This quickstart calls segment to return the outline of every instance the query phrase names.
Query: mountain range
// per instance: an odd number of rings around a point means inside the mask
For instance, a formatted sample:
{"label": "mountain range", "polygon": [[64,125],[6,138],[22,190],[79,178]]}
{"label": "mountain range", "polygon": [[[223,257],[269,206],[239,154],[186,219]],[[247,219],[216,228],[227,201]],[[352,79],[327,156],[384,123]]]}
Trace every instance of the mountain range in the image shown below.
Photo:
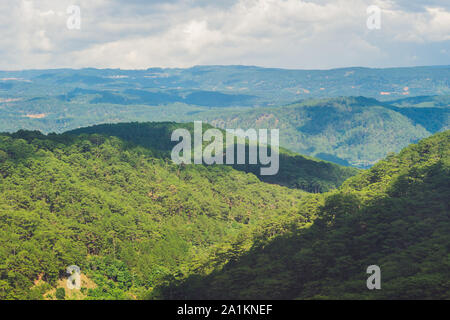
{"label": "mountain range", "polygon": [[240,125],[243,129],[259,127],[279,128],[282,145],[295,152],[348,166],[368,168],[391,152],[397,152],[409,144],[449,128],[450,84],[450,66],[382,69],[354,68],[327,70],[289,70],[239,66],[200,66],[187,69],[167,69],[155,68],[144,70],[96,69],[71,69],[15,71],[0,71],[0,131],[12,132],[22,129],[59,133],[74,129],[103,123],[161,121],[191,122],[197,120],[206,121],[222,128],[234,128]]}

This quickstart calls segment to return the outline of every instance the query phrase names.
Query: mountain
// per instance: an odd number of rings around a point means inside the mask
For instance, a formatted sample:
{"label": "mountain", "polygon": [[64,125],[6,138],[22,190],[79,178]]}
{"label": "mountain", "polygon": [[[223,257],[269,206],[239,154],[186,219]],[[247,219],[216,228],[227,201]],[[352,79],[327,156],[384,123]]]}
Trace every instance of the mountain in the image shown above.
{"label": "mountain", "polygon": [[[259,228],[268,228],[295,215],[300,201],[308,193],[298,190],[261,182],[255,175],[237,170],[229,166],[176,165],[168,158],[171,147],[170,134],[176,128],[192,128],[192,124],[160,123],[133,123],[90,127],[64,134],[44,135],[37,131],[22,131],[12,134],[0,134],[0,299],[36,299],[61,297],[61,288],[68,290],[64,281],[66,268],[71,265],[78,265],[83,273],[83,288],[80,295],[70,297],[80,299],[132,299],[146,297],[148,290],[188,272],[186,267],[208,255],[216,246],[231,243]],[[283,150],[282,156],[287,167],[297,161],[309,165],[307,174],[303,180],[329,187],[355,174],[355,170],[307,158]],[[305,169],[299,168],[299,172],[289,179],[300,178]],[[313,174],[323,171],[318,177]]]}
{"label": "mountain", "polygon": [[178,166],[154,155],[151,149],[131,144],[114,137],[109,138],[99,135],[43,135],[37,132],[22,131],[11,135],[0,134],[0,299],[40,299],[57,286],[67,267],[76,264],[97,288],[85,293],[84,298],[113,299],[139,297],[143,288],[151,288],[170,276],[182,272],[187,262],[205,255],[215,244],[230,241],[251,228],[276,222],[279,216],[294,214],[296,205],[305,194],[300,191],[260,182],[254,175],[240,172],[226,166]]}
{"label": "mountain", "polygon": [[[310,192],[325,192],[338,187],[348,178],[356,174],[358,170],[354,168],[349,168],[337,165],[333,163],[297,154],[281,147],[279,155],[279,172],[275,175],[260,175],[260,165],[233,165],[233,168],[237,170],[255,174],[262,181],[266,182],[304,190]],[[171,135],[173,131],[179,128],[184,128],[190,130],[192,137],[194,128],[192,123],[182,124],[170,122],[164,122],[162,123],[127,123],[98,125],[90,127],[78,129],[67,132],[69,134],[101,134],[107,136],[114,136],[137,145],[152,149],[161,158],[169,159],[172,148],[178,143],[171,141]],[[209,125],[205,125],[203,131],[214,127]],[[248,155],[248,145],[246,151]]]}
{"label": "mountain", "polygon": [[[363,97],[343,97],[329,99],[309,100],[282,107],[222,112],[211,112],[202,114],[203,118],[214,126],[225,128],[278,128],[280,132],[280,143],[293,151],[341,164],[365,168],[371,166],[391,152],[398,152],[404,147],[437,132],[450,128],[450,116],[449,99],[441,98],[441,105],[432,107],[418,106],[412,103],[412,99],[397,101],[393,104]],[[423,101],[429,103],[433,102],[434,97],[422,97]]]}
{"label": "mountain", "polygon": [[160,121],[192,122],[197,120],[208,121],[215,126],[224,128],[240,126],[244,129],[257,127],[280,128],[282,145],[295,152],[346,166],[368,168],[391,152],[397,152],[408,145],[433,134],[450,128],[450,87],[449,82],[450,66],[376,69],[362,68],[351,68],[327,70],[291,70],[236,66],[199,66],[186,69],[169,69],[153,68],[145,70],[91,69],[74,70],[70,69],[14,71],[0,71],[0,132],[14,132],[21,129],[60,133],[79,128],[105,123]]}
{"label": "mountain", "polygon": [[[449,152],[450,132],[446,131],[413,145],[349,179],[338,189],[322,194],[315,194],[260,181],[255,175],[237,170],[230,166],[176,165],[169,161],[160,141],[170,129],[189,125],[172,124],[120,124],[83,129],[76,133],[43,135],[39,132],[24,131],[0,136],[0,299],[68,299],[249,298],[448,298],[449,286]],[[369,293],[365,286],[365,268],[374,264],[381,266],[383,291]],[[67,266],[78,265],[82,273],[81,291],[67,289]],[[158,134],[150,139],[138,135],[143,132]]]}
{"label": "mountain", "polygon": [[450,95],[436,95],[432,96],[419,96],[389,101],[389,104],[405,108],[448,108],[450,104]]}
{"label": "mountain", "polygon": [[[396,155],[391,155],[371,168],[347,180],[339,190],[325,194],[304,197],[300,206],[297,220],[292,220],[289,229],[282,221],[269,232],[259,229],[252,238],[241,239],[236,243],[219,248],[209,257],[192,267],[196,272],[186,278],[174,280],[171,284],[154,290],[151,297],[196,299],[450,299],[450,131],[445,131],[406,148]],[[366,281],[369,277],[365,270],[374,264],[381,269],[381,290],[367,290]]]}
{"label": "mountain", "polygon": [[428,96],[414,97],[390,102],[389,108],[409,118],[413,123],[421,126],[431,133],[435,133],[450,128],[450,119],[449,114],[450,100],[450,96],[446,95],[447,96]]}
{"label": "mountain", "polygon": [[[152,68],[144,70],[98,69],[89,68],[77,70],[69,69],[46,70],[0,71],[0,89],[7,88],[11,93],[20,92],[24,95],[28,94],[37,95],[45,92],[49,94],[65,94],[76,88],[91,89],[139,97],[141,93],[165,94],[166,98],[179,100],[194,95],[191,100],[194,105],[199,100],[201,106],[205,100],[196,98],[215,97],[207,106],[226,106],[230,103],[236,106],[247,105],[250,99],[253,105],[263,106],[288,103],[298,99],[346,96],[364,96],[386,100],[398,99],[407,96],[442,95],[450,93],[449,81],[450,73],[450,66],[441,66],[375,69],[358,67],[326,70],[296,70],[265,68],[246,66],[198,66],[186,69],[174,68]],[[230,101],[228,94],[235,95]]]}
{"label": "mountain", "polygon": [[[27,101],[13,99],[9,102],[0,103],[0,128],[13,131],[20,127],[48,132],[53,128],[59,131],[63,128],[67,130],[100,123],[112,123],[143,120],[188,122],[198,120],[202,120],[222,128],[280,128],[280,139],[282,145],[296,152],[346,166],[352,166],[367,168],[391,152],[397,152],[402,148],[434,133],[450,128],[450,112],[448,95],[438,97],[421,97],[395,101],[390,103],[362,97],[345,97],[329,99],[307,100],[285,106],[257,108],[211,108],[187,105],[182,103],[160,106],[101,104],[87,104],[83,100],[68,102],[62,102],[56,98],[34,99]],[[83,95],[90,91],[82,90]]]}
{"label": "mountain", "polygon": [[274,107],[292,103],[296,101],[323,98],[334,98],[342,96],[363,96],[383,101],[396,101],[403,98],[412,98],[426,96],[442,96],[450,94],[450,66],[376,69],[364,68],[351,68],[327,70],[291,70],[238,66],[200,66],[186,69],[171,69],[153,68],[144,70],[96,69],[91,68],[78,70],[66,69],[48,70],[0,71],[0,130],[13,132],[21,129],[38,130],[45,132],[62,132],[73,129],[101,123],[141,121],[175,121],[180,122],[193,121],[189,116],[212,109],[218,111],[233,108],[243,108]]}

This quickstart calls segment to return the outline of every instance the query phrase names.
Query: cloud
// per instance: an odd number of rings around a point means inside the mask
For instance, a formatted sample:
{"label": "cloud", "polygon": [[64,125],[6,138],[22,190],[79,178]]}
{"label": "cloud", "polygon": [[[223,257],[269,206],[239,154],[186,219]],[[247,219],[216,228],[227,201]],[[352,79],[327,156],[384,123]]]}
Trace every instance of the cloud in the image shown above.
{"label": "cloud", "polygon": [[450,11],[450,2],[443,0],[429,0],[425,1],[421,0],[396,0],[394,1],[387,1],[391,7],[393,7],[401,11],[414,12],[422,12],[427,11],[427,8],[442,8]]}
{"label": "cloud", "polygon": [[[448,50],[450,42],[450,6],[444,1],[430,1],[425,6],[418,1],[366,0],[237,0],[215,1],[172,0],[168,1],[118,0],[46,0],[34,1],[19,0],[11,4],[0,3],[0,69],[80,67],[145,68],[154,66],[171,67],[186,67],[199,64],[242,64],[292,68],[327,68],[359,65],[376,67],[421,64],[448,64]],[[366,26],[367,15],[366,8],[374,3],[382,9],[381,20],[382,30],[368,30]],[[81,7],[81,30],[66,29],[67,7],[73,3]]]}

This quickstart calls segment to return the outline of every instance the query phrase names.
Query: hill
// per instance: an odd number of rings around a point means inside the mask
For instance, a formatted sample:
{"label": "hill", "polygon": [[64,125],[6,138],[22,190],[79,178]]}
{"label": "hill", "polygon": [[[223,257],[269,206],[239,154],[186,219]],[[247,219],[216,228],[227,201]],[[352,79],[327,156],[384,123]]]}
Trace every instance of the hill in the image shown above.
{"label": "hill", "polygon": [[173,69],[153,68],[145,70],[89,69],[73,70],[69,69],[14,71],[0,71],[0,132],[14,132],[21,129],[38,130],[44,133],[61,132],[103,123],[158,121],[192,122],[197,120],[208,121],[215,126],[226,128],[237,126],[244,128],[267,127],[281,129],[282,145],[295,152],[346,166],[368,168],[391,152],[397,152],[408,145],[433,134],[450,128],[450,105],[449,66],[375,69],[365,68],[350,68],[327,70],[291,70],[238,66],[198,66],[186,69]]}
{"label": "hill", "polygon": [[[304,190],[308,192],[324,192],[338,187],[348,178],[356,174],[359,170],[352,168],[348,168],[324,161],[300,155],[281,148],[280,151],[280,162],[278,175],[270,176],[260,175],[260,165],[234,165],[233,167],[237,170],[255,174],[262,181],[266,182]],[[169,159],[171,150],[178,142],[171,142],[171,133],[178,128],[184,128],[189,130],[193,136],[193,123],[179,124],[171,122],[166,122],[162,123],[133,123],[107,124],[78,129],[66,133],[71,134],[101,134],[107,136],[114,136],[137,145],[152,149],[154,154],[161,158]],[[206,125],[203,128],[204,131],[213,127]]]}
{"label": "hill", "polygon": [[[79,297],[86,299],[203,298],[303,298],[449,298],[449,181],[449,130],[415,144],[347,180],[339,189],[323,194],[309,194],[302,191],[262,182],[256,176],[226,166],[176,165],[167,160],[156,142],[131,134],[137,143],[118,138],[118,132],[127,132],[133,124],[97,127],[96,133],[56,134],[44,135],[38,132],[22,131],[0,136],[0,299],[54,299],[61,296],[61,288],[65,288],[66,268],[71,265],[79,265],[83,274],[83,285]],[[368,292],[365,285],[367,265],[381,266],[383,291]],[[143,124],[144,131],[160,132],[181,125],[173,124]],[[115,129],[116,136],[105,135]]]}
{"label": "hill", "polygon": [[[34,96],[41,94],[43,89],[50,89],[49,93],[64,99],[72,99],[81,93],[78,89],[86,89],[98,97],[89,97],[95,104],[101,101],[123,104],[136,100],[141,104],[153,105],[183,100],[187,100],[189,104],[203,104],[208,98],[212,98],[207,105],[221,107],[255,105],[264,106],[287,103],[300,99],[348,96],[364,96],[385,100],[399,99],[408,96],[425,96],[450,94],[449,80],[450,66],[433,66],[377,69],[356,67],[326,70],[297,70],[266,68],[250,66],[197,66],[190,68],[152,68],[144,70],[98,69],[89,68],[77,70],[70,69],[9,71],[0,71],[0,90],[8,90],[12,93],[25,91]],[[115,101],[114,97],[122,97]]]}
{"label": "hill", "polygon": [[215,126],[226,128],[280,128],[280,143],[291,150],[304,154],[344,165],[352,165],[357,167],[366,168],[371,166],[391,152],[397,152],[406,146],[437,132],[450,128],[450,108],[446,107],[421,107],[397,101],[395,105],[363,97],[343,97],[330,99],[309,100],[282,107],[207,113],[202,114],[202,117]]}
{"label": "hill", "polygon": [[[10,71],[0,71],[0,132],[14,132],[21,129],[39,130],[45,133],[60,132],[101,123],[144,121],[171,121],[184,122],[204,119],[199,117],[192,120],[192,116],[212,109],[216,112],[237,108],[245,109],[280,106],[302,100],[333,98],[344,96],[363,96],[383,101],[397,101],[404,98],[416,99],[425,96],[445,96],[450,94],[450,66],[376,69],[364,68],[350,68],[326,70],[291,70],[238,66],[199,66],[186,69],[173,69],[153,68],[144,70],[94,69],[73,70],[69,69]],[[420,104],[436,106],[448,102],[436,100]]]}
{"label": "hill", "polygon": [[38,132],[22,131],[13,134],[0,134],[0,299],[43,299],[65,276],[66,267],[76,265],[96,284],[96,288],[83,288],[87,299],[128,299],[142,297],[148,289],[185,272],[189,263],[204,256],[218,244],[231,242],[252,230],[276,223],[280,216],[290,216],[296,213],[297,204],[305,193],[301,191],[261,182],[253,175],[238,171],[226,166],[176,165],[149,149],[114,137],[106,137],[98,134],[64,135],[53,134],[46,136]]}
{"label": "hill", "polygon": [[[346,181],[339,191],[303,198],[300,206],[298,220],[291,220],[290,228],[276,228],[271,232],[279,235],[269,238],[263,229],[246,243],[248,250],[234,250],[240,245],[218,249],[221,254],[206,258],[201,265],[196,266],[198,273],[154,291],[152,297],[195,299],[422,299],[450,299],[450,202],[450,130],[433,136],[406,148],[397,155],[393,154],[373,167]],[[366,286],[366,268],[375,264],[381,268],[381,290],[368,290]],[[306,213],[314,223],[307,223],[304,219]]]}
{"label": "hill", "polygon": [[[248,168],[235,169],[228,166],[174,165],[169,158],[174,143],[170,142],[171,131],[183,127],[192,130],[193,124],[159,123],[130,123],[128,124],[104,125],[80,129],[69,133],[44,135],[36,131],[22,131],[12,134],[0,134],[0,280],[0,299],[40,299],[54,296],[54,287],[64,282],[65,270],[69,265],[78,265],[89,278],[87,282],[97,284],[84,289],[83,296],[89,299],[128,299],[145,295],[148,289],[163,283],[177,275],[186,273],[185,267],[204,256],[218,244],[230,243],[255,229],[276,224],[282,215],[288,218],[293,215],[304,192],[261,182],[255,175],[246,173]],[[355,170],[304,157],[282,150],[282,168],[281,175],[270,178],[272,183],[282,182],[293,187],[313,188],[317,192],[337,187],[348,177],[356,174]],[[306,165],[295,170],[298,164]]]}

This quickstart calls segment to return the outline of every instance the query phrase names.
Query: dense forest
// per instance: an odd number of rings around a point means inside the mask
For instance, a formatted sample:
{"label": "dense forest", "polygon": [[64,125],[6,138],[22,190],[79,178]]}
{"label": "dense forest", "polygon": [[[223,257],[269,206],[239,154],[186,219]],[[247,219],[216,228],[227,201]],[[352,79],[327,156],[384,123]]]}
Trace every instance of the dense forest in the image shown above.
{"label": "dense forest", "polygon": [[277,224],[280,216],[293,216],[305,192],[260,182],[257,177],[226,166],[176,166],[168,159],[159,157],[161,152],[122,140],[97,134],[67,135],[43,135],[38,132],[21,131],[14,134],[0,135],[0,299],[36,299],[57,297],[51,291],[65,275],[65,267],[77,264],[96,286],[84,291],[84,299],[118,299],[143,298],[150,289],[180,275],[189,274],[190,264],[207,256],[219,245],[235,243],[244,234],[250,234],[255,227],[265,229]]}
{"label": "dense forest", "polygon": [[[282,185],[292,188],[301,189],[308,192],[317,193],[325,192],[339,187],[346,179],[356,174],[359,171],[355,168],[340,166],[333,163],[305,156],[295,153],[280,147],[279,156],[279,172],[275,175],[260,175],[260,165],[240,165],[236,164],[232,166],[237,170],[255,174],[261,180],[265,182]],[[67,132],[69,134],[101,134],[107,136],[113,136],[143,147],[152,149],[155,155],[160,158],[169,158],[171,150],[178,142],[171,142],[171,133],[178,128],[184,128],[189,130],[193,136],[194,127],[192,123],[180,124],[172,122],[150,123],[139,123],[104,124],[75,130]],[[214,127],[210,125],[204,124],[203,131]],[[248,161],[248,138],[246,141],[246,156]],[[236,156],[234,163],[237,163]],[[238,144],[237,139],[234,144]]]}
{"label": "dense forest", "polygon": [[[198,270],[209,270],[201,274],[196,274],[154,291],[155,297],[193,299],[407,299],[450,299],[450,130],[424,140],[405,149],[397,155],[391,155],[385,160],[345,182],[339,190],[318,196],[304,197],[299,208],[298,221],[293,221],[290,226],[277,229],[280,235],[269,240],[262,234],[259,241],[252,241],[251,249],[240,255],[233,255],[233,250],[226,255],[207,258]],[[366,268],[375,264],[381,268],[382,280],[382,290],[369,291],[366,286]],[[314,224],[305,223],[300,217],[313,215]]]}
{"label": "dense forest", "polygon": [[[286,150],[281,153],[296,178],[324,182],[324,193],[308,193],[281,177],[268,184],[253,174],[230,166],[174,165],[167,156],[167,135],[178,124],[127,124],[87,128],[65,134],[44,135],[33,130],[0,135],[0,299],[68,299],[279,298],[449,298],[450,286],[449,191],[449,131],[438,134],[389,157],[368,170],[357,173],[325,162],[303,157],[300,165],[310,160],[309,176],[301,177],[302,170],[292,158],[302,157]],[[67,268],[70,264],[80,266],[83,276],[83,285],[78,296],[63,286]],[[380,265],[383,277],[383,291],[367,292],[365,268],[373,264]],[[321,169],[334,171],[335,180],[324,181]],[[351,177],[336,190],[346,176]]]}

